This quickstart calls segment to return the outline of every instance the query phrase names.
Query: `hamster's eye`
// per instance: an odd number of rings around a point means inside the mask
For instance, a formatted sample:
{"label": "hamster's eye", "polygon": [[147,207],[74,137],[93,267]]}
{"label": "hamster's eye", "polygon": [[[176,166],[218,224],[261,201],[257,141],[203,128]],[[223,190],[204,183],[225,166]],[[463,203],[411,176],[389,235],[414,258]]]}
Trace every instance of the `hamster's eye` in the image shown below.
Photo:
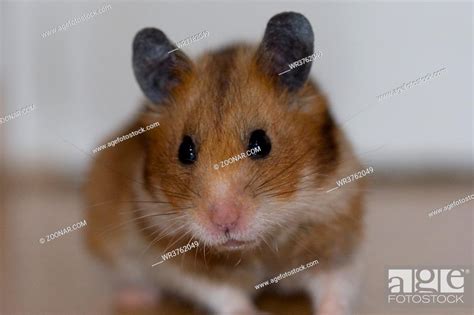
{"label": "hamster's eye", "polygon": [[197,158],[197,154],[194,142],[190,136],[184,136],[181,144],[179,148],[178,155],[180,162],[184,164],[191,164],[195,162]]}
{"label": "hamster's eye", "polygon": [[248,150],[252,150],[252,152],[256,152],[251,156],[251,158],[256,159],[263,158],[267,156],[270,152],[271,150],[271,142],[264,130],[259,129],[254,131],[253,131],[250,136],[248,147]]}

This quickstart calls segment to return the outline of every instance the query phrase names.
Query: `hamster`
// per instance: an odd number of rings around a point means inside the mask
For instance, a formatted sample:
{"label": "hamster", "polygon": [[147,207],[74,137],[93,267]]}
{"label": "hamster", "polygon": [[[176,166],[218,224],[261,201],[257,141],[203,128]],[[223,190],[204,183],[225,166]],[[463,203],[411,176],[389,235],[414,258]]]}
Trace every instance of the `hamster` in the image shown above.
{"label": "hamster", "polygon": [[[361,250],[364,239],[363,182],[359,180],[327,192],[340,179],[360,170],[361,166],[350,145],[332,117],[326,99],[309,77],[312,62],[299,62],[298,66],[282,74],[290,64],[313,54],[314,36],[310,22],[300,13],[284,12],[270,18],[260,45],[235,44],[206,54],[193,62],[158,29],[145,27],[134,37],[132,62],[136,81],[146,97],[142,109],[127,127],[117,132],[113,139],[159,121],[159,126],[99,152],[92,165],[86,186],[88,231],[87,244],[93,254],[101,258],[122,287],[138,287],[150,295],[128,295],[128,302],[149,303],[160,291],[175,294],[213,314],[258,314],[251,298],[264,290],[304,290],[311,299],[315,315],[351,315],[361,265]],[[316,265],[294,273],[280,281],[274,277],[315,261]],[[269,281],[263,289],[257,285]]]}

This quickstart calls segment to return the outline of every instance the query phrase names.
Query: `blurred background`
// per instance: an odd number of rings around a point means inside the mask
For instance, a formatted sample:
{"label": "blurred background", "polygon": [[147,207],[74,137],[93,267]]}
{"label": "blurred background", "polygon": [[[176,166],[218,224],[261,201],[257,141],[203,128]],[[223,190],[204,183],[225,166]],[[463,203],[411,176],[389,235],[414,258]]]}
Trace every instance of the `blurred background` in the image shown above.
{"label": "blurred background", "polygon": [[[376,2],[264,1],[202,2],[190,1],[168,2],[94,2],[2,1],[0,7],[0,118],[27,106],[36,105],[32,112],[0,125],[0,314],[111,314],[111,285],[103,275],[103,270],[85,250],[80,229],[47,244],[39,244],[39,238],[72,224],[83,220],[81,186],[84,180],[92,149],[111,140],[106,137],[130,119],[138,109],[142,94],[134,78],[131,66],[131,43],[135,34],[144,27],[152,26],[163,30],[172,41],[179,41],[205,30],[209,31],[209,36],[182,49],[191,57],[236,41],[259,42],[269,18],[283,11],[299,11],[311,21],[315,34],[315,50],[322,51],[322,57],[313,62],[311,73],[329,99],[336,119],[348,135],[363,162],[374,169],[367,197],[369,251],[368,268],[360,303],[360,314],[446,314],[446,308],[426,307],[419,310],[405,306],[390,311],[385,303],[386,267],[395,265],[432,266],[473,265],[473,200],[432,218],[428,218],[427,213],[473,193],[473,2]],[[380,101],[377,96],[442,68],[446,69],[437,77]],[[109,4],[108,11],[43,38],[42,33]],[[285,314],[278,302],[264,297],[258,303],[277,314]],[[472,309],[450,307],[448,314],[472,314]],[[294,303],[302,315],[308,309],[296,297]]]}

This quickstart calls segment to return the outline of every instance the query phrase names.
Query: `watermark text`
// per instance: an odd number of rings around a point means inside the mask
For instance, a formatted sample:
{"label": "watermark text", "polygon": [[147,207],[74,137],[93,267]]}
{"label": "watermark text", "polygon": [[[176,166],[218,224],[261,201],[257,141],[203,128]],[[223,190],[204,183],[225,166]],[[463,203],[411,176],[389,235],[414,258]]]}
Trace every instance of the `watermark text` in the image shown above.
{"label": "watermark text", "polygon": [[82,228],[83,227],[87,226],[87,224],[86,220],[83,220],[72,225],[64,228],[39,239],[40,244],[44,244],[46,242],[53,241],[51,240],[56,239],[73,231],[73,230],[77,230]]}
{"label": "watermark text", "polygon": [[439,76],[446,68],[442,68],[430,73],[426,74],[426,75],[415,80],[404,83],[400,86],[393,89],[377,96],[378,100],[380,101],[393,96],[400,94],[408,89],[409,89],[423,82],[426,82],[430,80]]}
{"label": "watermark text", "polygon": [[96,16],[96,15],[100,15],[112,9],[112,6],[109,4],[106,5],[98,9],[92,11],[81,16],[80,17],[69,20],[67,22],[57,26],[41,34],[42,38],[45,38],[50,36],[58,32],[64,31],[71,27],[90,19]]}
{"label": "watermark text", "polygon": [[265,287],[271,284],[277,283],[281,280],[289,276],[291,276],[299,272],[316,265],[319,264],[319,260],[315,260],[310,262],[305,265],[302,265],[298,267],[294,268],[290,271],[288,271],[282,274],[281,273],[268,281],[263,282],[259,284],[255,285],[255,289],[257,290],[261,288]]}
{"label": "watermark text", "polygon": [[252,156],[261,151],[261,148],[258,146],[256,147],[241,153],[228,159],[221,161],[213,166],[214,169],[217,170],[220,168],[222,168],[240,160],[240,159],[244,159],[250,156]]}
{"label": "watermark text", "polygon": [[351,182],[357,180],[370,174],[374,172],[374,171],[373,167],[368,167],[367,169],[359,171],[360,172],[355,173],[336,181],[337,187],[335,187],[325,192],[327,192],[327,193],[337,189],[342,186]]}
{"label": "watermark text", "polygon": [[474,194],[473,194],[465,197],[452,202],[452,203],[449,204],[444,206],[444,208],[441,208],[431,211],[428,215],[430,218],[443,212],[448,211],[457,206],[466,202],[474,199]]}
{"label": "watermark text", "polygon": [[177,48],[174,49],[168,52],[168,54],[173,52],[181,48],[189,45],[194,42],[196,42],[200,40],[209,36],[210,32],[206,30],[186,38],[176,43]]}
{"label": "watermark text", "polygon": [[114,147],[117,144],[133,137],[160,126],[159,122],[155,122],[155,123],[149,125],[144,128],[143,127],[126,135],[118,137],[116,139],[109,142],[108,142],[106,146],[105,144],[98,147],[92,150],[92,153],[96,153],[110,147]]}
{"label": "watermark text", "polygon": [[173,258],[181,254],[183,254],[189,251],[194,248],[196,248],[199,246],[199,242],[198,241],[194,241],[194,242],[187,244],[181,247],[168,252],[161,256],[162,257],[162,261],[156,263],[151,266],[153,267],[162,263],[171,258]]}
{"label": "watermark text", "polygon": [[25,107],[7,115],[2,117],[0,117],[0,125],[16,118],[26,114],[34,110],[36,107],[35,105],[31,105],[26,107]]}

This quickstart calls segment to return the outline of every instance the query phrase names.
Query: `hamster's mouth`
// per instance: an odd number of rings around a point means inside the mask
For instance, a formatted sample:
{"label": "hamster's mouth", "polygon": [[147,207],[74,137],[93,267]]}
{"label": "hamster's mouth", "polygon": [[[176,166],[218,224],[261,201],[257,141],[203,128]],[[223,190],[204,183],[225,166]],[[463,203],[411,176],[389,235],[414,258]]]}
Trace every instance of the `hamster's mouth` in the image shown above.
{"label": "hamster's mouth", "polygon": [[257,243],[254,241],[242,241],[230,238],[231,239],[227,239],[224,243],[219,244],[217,247],[222,249],[229,250],[237,250],[246,248],[251,247]]}

